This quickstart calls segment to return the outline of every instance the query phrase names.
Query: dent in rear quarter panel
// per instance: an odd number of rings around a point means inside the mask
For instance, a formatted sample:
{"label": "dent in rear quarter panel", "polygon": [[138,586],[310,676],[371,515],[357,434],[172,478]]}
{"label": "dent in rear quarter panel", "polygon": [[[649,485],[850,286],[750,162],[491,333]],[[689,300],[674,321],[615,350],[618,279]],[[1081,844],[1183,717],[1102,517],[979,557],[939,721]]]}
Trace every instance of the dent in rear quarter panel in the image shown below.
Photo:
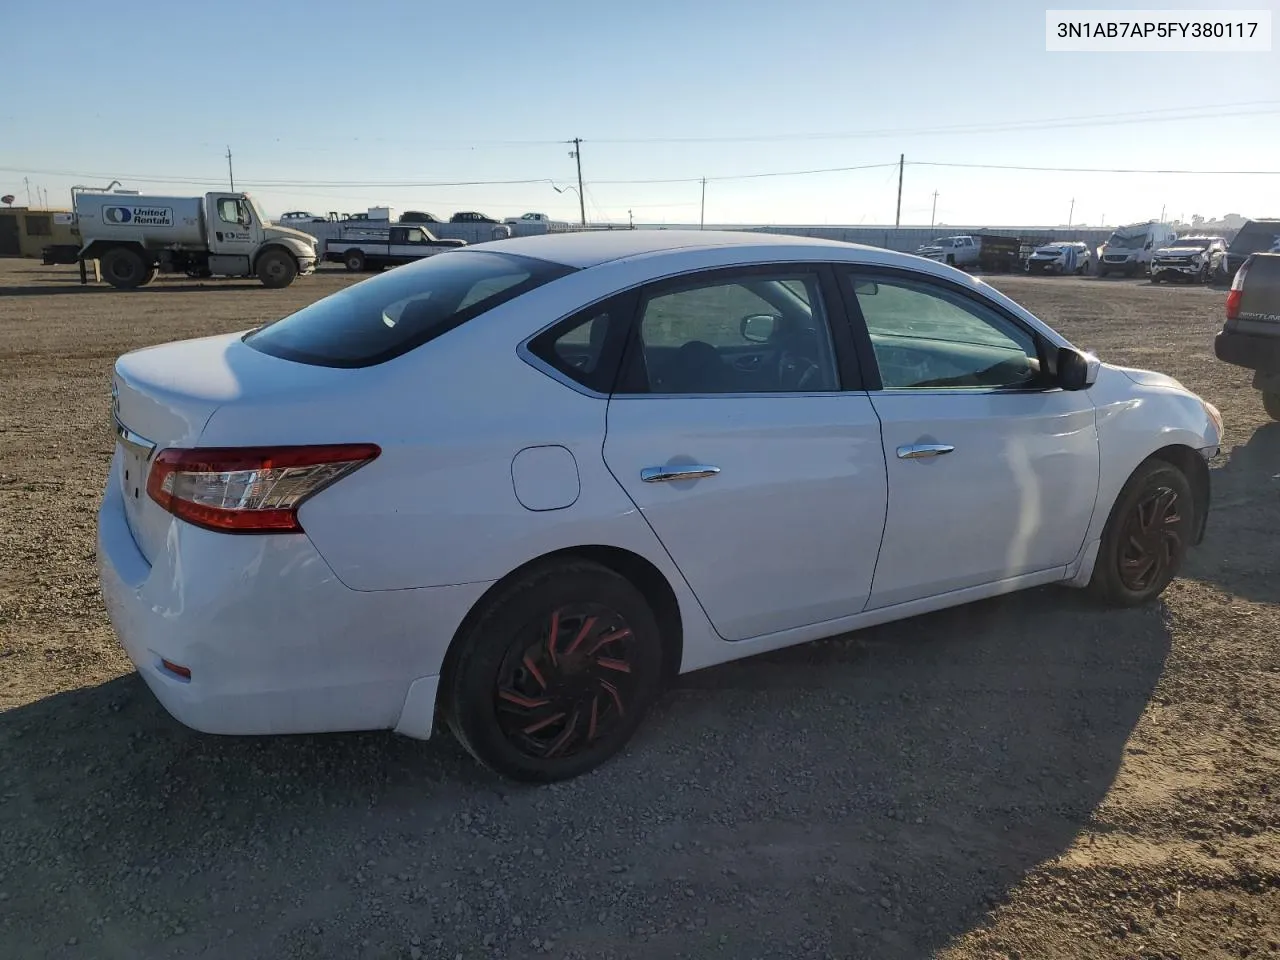
{"label": "dent in rear quarter panel", "polygon": [[1100,452],[1099,494],[1085,544],[1099,538],[1121,489],[1136,468],[1154,452],[1170,445],[1181,445],[1197,450],[1213,442],[1214,428],[1198,398],[1181,390],[1137,384],[1119,370],[1104,365],[1089,394],[1096,407]]}

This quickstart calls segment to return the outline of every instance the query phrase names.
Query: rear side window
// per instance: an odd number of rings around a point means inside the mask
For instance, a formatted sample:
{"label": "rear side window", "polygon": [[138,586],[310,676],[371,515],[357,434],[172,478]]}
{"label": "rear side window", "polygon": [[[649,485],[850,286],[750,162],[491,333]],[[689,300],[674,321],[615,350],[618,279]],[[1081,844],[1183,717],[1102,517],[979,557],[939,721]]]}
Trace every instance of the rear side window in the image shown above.
{"label": "rear side window", "polygon": [[391,271],[352,286],[245,336],[245,343],[266,354],[298,362],[331,367],[359,367],[375,365],[405,353],[495,307],[555,279],[573,272],[573,268],[527,257],[467,250],[449,251]]}

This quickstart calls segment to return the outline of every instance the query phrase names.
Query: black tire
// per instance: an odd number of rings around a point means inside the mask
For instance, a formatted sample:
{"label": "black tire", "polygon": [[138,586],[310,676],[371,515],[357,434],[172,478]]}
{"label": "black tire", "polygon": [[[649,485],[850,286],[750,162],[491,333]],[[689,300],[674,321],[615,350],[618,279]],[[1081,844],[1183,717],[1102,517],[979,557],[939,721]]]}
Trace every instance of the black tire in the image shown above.
{"label": "black tire", "polygon": [[344,265],[349,272],[363,272],[366,268],[366,259],[363,251],[357,249],[347,251],[344,255]]}
{"label": "black tire", "polygon": [[113,247],[105,252],[100,259],[100,266],[103,278],[116,289],[135,289],[148,283],[155,277],[151,267],[137,250],[127,247]]}
{"label": "black tire", "polygon": [[1280,421],[1280,392],[1274,391],[1262,391],[1263,406],[1268,415],[1275,421]]}
{"label": "black tire", "polygon": [[954,255],[949,254],[945,256],[945,264],[955,267],[955,259]]}
{"label": "black tire", "polygon": [[659,692],[663,674],[662,651],[657,621],[641,593],[624,577],[596,564],[578,561],[538,567],[500,591],[455,641],[442,683],[445,718],[458,740],[477,760],[500,775],[521,781],[548,782],[577,776],[608,760],[628,741]]}
{"label": "black tire", "polygon": [[255,272],[261,283],[268,288],[277,289],[289,286],[298,275],[298,265],[293,256],[285,250],[276,248],[265,251],[258,259]]}
{"label": "black tire", "polygon": [[1150,277],[1150,282],[1153,284],[1157,284],[1162,281],[1160,275],[1156,273],[1152,273]]}
{"label": "black tire", "polygon": [[1196,282],[1203,284],[1207,284],[1210,279],[1209,265],[1205,264],[1201,266],[1196,277]]}
{"label": "black tire", "polygon": [[1097,276],[1100,278],[1105,278],[1108,274],[1109,271],[1103,266],[1099,265],[1097,271]]}
{"label": "black tire", "polygon": [[1188,479],[1178,467],[1160,459],[1149,459],[1139,466],[1123,487],[1108,518],[1089,588],[1094,597],[1111,606],[1139,606],[1157,598],[1180,570],[1197,523],[1193,493]]}

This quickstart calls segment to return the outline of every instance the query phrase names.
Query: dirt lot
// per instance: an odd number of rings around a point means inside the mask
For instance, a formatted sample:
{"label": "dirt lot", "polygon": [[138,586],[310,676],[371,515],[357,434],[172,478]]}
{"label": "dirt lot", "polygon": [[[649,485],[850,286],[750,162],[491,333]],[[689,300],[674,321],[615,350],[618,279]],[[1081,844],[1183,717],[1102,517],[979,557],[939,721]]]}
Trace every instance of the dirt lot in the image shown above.
{"label": "dirt lot", "polygon": [[1159,607],[1121,613],[1097,611],[1075,592],[1047,588],[685,676],[622,757],[591,776],[549,788],[517,788],[485,776],[446,735],[424,744],[381,734],[261,739],[214,738],[186,731],[162,711],[116,647],[96,587],[93,522],[109,456],[107,378],[117,354],[150,343],[241,328],[284,313],[349,282],[333,272],[272,292],[251,283],[171,281],[134,294],[74,287],[72,270],[0,260],[0,957],[448,958],[515,957],[1242,957],[1280,954],[1280,552],[1280,425],[1266,423],[1247,372],[1217,363],[1210,343],[1221,322],[1222,292],[1118,280],[1004,279],[998,285],[1103,358],[1170,372],[1221,407],[1229,446],[1216,464],[1209,536]]}

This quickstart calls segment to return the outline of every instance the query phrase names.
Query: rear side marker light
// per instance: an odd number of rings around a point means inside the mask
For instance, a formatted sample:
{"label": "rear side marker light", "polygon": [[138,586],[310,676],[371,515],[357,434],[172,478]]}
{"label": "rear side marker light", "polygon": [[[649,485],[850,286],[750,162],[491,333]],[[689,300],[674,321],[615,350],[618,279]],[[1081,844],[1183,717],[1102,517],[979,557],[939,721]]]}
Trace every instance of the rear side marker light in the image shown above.
{"label": "rear side marker light", "polygon": [[161,660],[161,666],[166,670],[179,678],[187,681],[191,681],[191,672],[190,668],[176,664],[163,658]]}
{"label": "rear side marker light", "polygon": [[211,530],[234,533],[282,533],[302,531],[296,512],[305,500],[376,458],[381,449],[373,443],[307,446],[165,449],[155,456],[147,482],[147,494],[165,510],[190,523]]}

